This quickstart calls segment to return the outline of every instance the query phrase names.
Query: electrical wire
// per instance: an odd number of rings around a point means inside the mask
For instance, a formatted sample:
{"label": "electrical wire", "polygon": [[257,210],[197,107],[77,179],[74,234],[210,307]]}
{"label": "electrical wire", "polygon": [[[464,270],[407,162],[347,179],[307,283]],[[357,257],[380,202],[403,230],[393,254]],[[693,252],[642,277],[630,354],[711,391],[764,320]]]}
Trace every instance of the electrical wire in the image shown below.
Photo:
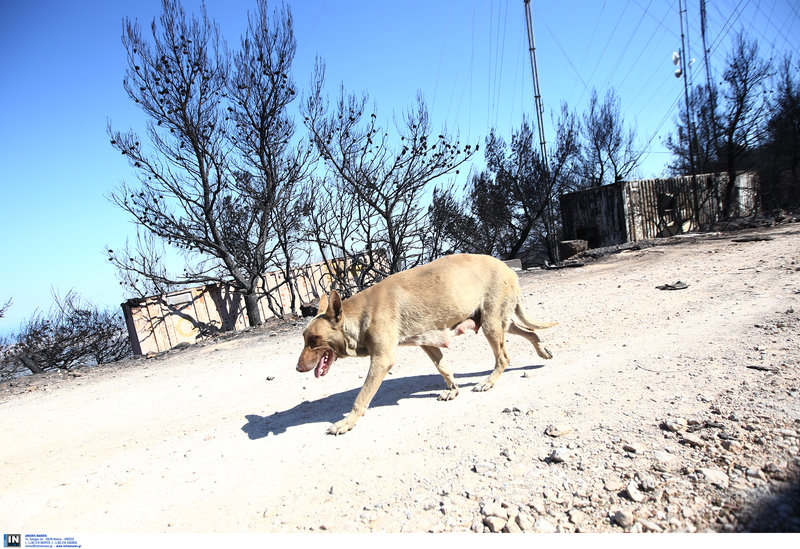
{"label": "electrical wire", "polygon": [[[635,30],[634,32],[630,33],[628,40],[625,44],[617,61],[613,65],[613,69],[609,74],[602,87],[602,89],[606,89],[611,81],[615,73],[622,63],[623,59],[629,54],[629,48],[636,34]],[[637,31],[641,26],[643,21],[648,12],[654,0],[650,0],[649,4],[644,10],[638,22],[634,27]],[[640,52],[640,57],[644,50],[643,48]]]}
{"label": "electrical wire", "polygon": [[[508,13],[508,0],[506,0],[505,9],[505,13],[503,18],[502,27],[500,21],[500,13],[502,10],[502,0],[498,5],[498,31],[497,35],[498,45],[495,49],[495,66],[493,92],[493,99],[490,114],[493,118],[492,128],[497,125],[498,109],[498,104],[502,82],[504,58],[505,35],[506,33]],[[502,39],[501,36],[501,27],[502,29]]]}
{"label": "electrical wire", "polygon": [[[588,91],[588,85],[581,75],[580,71],[574,65],[559,41],[556,34],[550,28],[546,21],[544,21],[543,24],[545,28],[550,35],[554,42],[556,46],[562,54],[570,67],[571,68],[582,85],[584,89],[584,91]],[[571,93],[568,95],[572,95]]]}
{"label": "electrical wire", "polygon": [[[640,53],[631,65],[628,71],[618,84],[621,88],[632,73],[638,62],[648,49],[643,47],[644,48],[640,48]],[[655,36],[659,32],[664,20],[665,20],[672,10],[672,6],[669,6],[668,10],[667,10],[661,20],[657,20],[658,24],[653,30],[653,32],[645,43],[650,44]],[[652,63],[652,65],[657,66],[659,71],[662,71],[661,67],[656,64],[658,63]],[[644,14],[649,14],[649,12],[645,10]],[[654,50],[650,50],[651,53]]]}
{"label": "electrical wire", "polygon": [[[617,30],[626,12],[631,0],[627,0],[627,1],[620,13],[620,15],[615,24],[600,54],[599,58],[602,60],[608,47],[611,42],[612,38],[616,36]],[[599,64],[600,63],[596,63],[588,79],[591,82]],[[580,103],[583,98],[583,92],[579,97],[577,102]],[[588,87],[583,91],[585,92]]]}
{"label": "electrical wire", "polygon": [[[745,0],[740,0],[731,14],[723,25],[721,30],[709,48],[709,53],[713,53],[722,43],[722,42],[732,28],[733,22],[741,17],[741,14],[750,2],[750,0],[746,0],[746,4],[738,15],[739,8]],[[719,9],[716,4],[712,4],[718,11]],[[720,13],[723,18],[725,16]]]}
{"label": "electrical wire", "polygon": [[580,63],[581,69],[585,65],[586,59],[588,52],[592,50],[592,47],[596,33],[600,25],[600,22],[606,6],[606,0],[604,0],[599,13],[595,21],[595,24],[590,38],[584,51],[583,57]]}

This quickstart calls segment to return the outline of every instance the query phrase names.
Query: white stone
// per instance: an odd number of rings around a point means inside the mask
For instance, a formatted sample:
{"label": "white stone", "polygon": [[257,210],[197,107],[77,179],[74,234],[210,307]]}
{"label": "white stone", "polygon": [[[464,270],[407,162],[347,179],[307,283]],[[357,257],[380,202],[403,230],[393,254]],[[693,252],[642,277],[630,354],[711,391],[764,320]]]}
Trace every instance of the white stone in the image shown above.
{"label": "white stone", "polygon": [[549,456],[550,461],[554,463],[561,463],[569,459],[569,449],[561,447],[553,449]]}
{"label": "white stone", "polygon": [[534,532],[541,533],[556,533],[556,527],[551,523],[547,520],[543,518],[540,518],[535,521],[533,528]]}
{"label": "white stone", "polygon": [[562,424],[550,424],[545,430],[545,434],[552,437],[559,437],[563,436],[572,432],[572,427]]}
{"label": "white stone", "polygon": [[729,484],[729,478],[727,474],[723,471],[719,469],[711,468],[701,468],[700,471],[703,475],[708,483],[713,484],[719,486],[723,488],[728,488]]}
{"label": "white stone", "polygon": [[635,519],[633,515],[630,511],[626,510],[618,510],[614,515],[614,520],[616,524],[623,528],[628,528],[632,526]]}
{"label": "white stone", "polygon": [[668,418],[664,420],[663,424],[666,428],[668,430],[672,432],[679,432],[686,429],[688,422],[685,418]]}
{"label": "white stone", "polygon": [[635,482],[631,481],[624,490],[629,499],[633,501],[638,503],[642,502],[647,498],[639,491]]}
{"label": "white stone", "polygon": [[496,516],[488,516],[483,519],[483,523],[488,527],[491,532],[496,533],[501,532],[504,527],[506,526],[507,520]]}

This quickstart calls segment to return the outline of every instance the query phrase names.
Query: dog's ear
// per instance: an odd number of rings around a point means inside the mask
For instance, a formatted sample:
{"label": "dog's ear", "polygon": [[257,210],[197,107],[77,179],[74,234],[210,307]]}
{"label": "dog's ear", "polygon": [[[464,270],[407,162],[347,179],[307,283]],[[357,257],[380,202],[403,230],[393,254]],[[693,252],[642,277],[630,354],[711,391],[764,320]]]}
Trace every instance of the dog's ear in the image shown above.
{"label": "dog's ear", "polygon": [[[328,304],[327,303],[326,318],[337,323],[342,319],[342,302],[340,296],[336,290],[332,290],[330,296]],[[322,300],[320,303],[320,311],[322,308]]]}
{"label": "dog's ear", "polygon": [[324,294],[319,298],[319,303],[317,308],[318,310],[317,315],[326,311],[328,307],[328,296]]}

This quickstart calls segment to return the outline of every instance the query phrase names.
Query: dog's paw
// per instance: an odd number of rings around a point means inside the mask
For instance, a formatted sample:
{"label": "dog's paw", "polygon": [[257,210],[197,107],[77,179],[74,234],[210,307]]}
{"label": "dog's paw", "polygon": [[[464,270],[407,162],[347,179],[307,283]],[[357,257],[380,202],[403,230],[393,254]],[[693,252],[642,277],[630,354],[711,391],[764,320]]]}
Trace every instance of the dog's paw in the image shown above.
{"label": "dog's paw", "polygon": [[443,401],[447,401],[452,400],[459,394],[458,388],[446,390],[439,394],[438,400]]}
{"label": "dog's paw", "polygon": [[553,356],[551,352],[546,348],[540,345],[536,344],[535,349],[538,355],[542,358],[548,360],[553,358]]}
{"label": "dog's paw", "polygon": [[327,430],[327,434],[337,435],[341,435],[346,433],[352,429],[355,424],[355,420],[351,420],[347,417],[335,423],[330,426]]}
{"label": "dog's paw", "polygon": [[484,392],[489,390],[493,387],[493,383],[487,380],[484,380],[484,381],[480,383],[473,387],[473,391],[476,392]]}

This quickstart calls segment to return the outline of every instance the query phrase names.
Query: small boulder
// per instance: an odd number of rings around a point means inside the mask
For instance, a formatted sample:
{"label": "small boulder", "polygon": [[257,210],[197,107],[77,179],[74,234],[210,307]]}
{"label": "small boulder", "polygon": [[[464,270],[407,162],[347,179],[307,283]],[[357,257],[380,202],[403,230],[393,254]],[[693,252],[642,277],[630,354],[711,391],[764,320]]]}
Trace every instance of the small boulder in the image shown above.
{"label": "small boulder", "polygon": [[570,458],[568,449],[563,447],[559,447],[552,450],[547,459],[552,463],[562,463],[568,460]]}
{"label": "small boulder", "polygon": [[613,518],[615,523],[619,526],[623,528],[630,528],[634,524],[635,520],[633,513],[627,510],[619,510],[614,514]]}
{"label": "small boulder", "polygon": [[558,248],[559,248],[560,259],[563,260],[588,250],[588,241],[584,240],[568,240],[559,242]]}
{"label": "small boulder", "polygon": [[690,433],[687,433],[681,436],[680,442],[686,445],[696,448],[703,448],[706,444],[704,440],[698,436]]}
{"label": "small boulder", "polygon": [[665,419],[662,423],[662,427],[671,432],[680,432],[686,429],[688,422],[685,418],[671,418],[673,417]]}
{"label": "small boulder", "polygon": [[723,471],[719,469],[711,468],[701,468],[699,471],[702,473],[706,481],[710,484],[716,485],[726,489],[729,485],[729,478],[727,474]]}
{"label": "small boulder", "polygon": [[503,528],[506,526],[507,520],[496,516],[488,516],[483,518],[483,522],[489,529],[493,533],[497,533],[502,532]]}
{"label": "small boulder", "polygon": [[533,529],[535,533],[554,533],[557,531],[555,526],[546,519],[540,518],[535,521]]}
{"label": "small boulder", "polygon": [[569,426],[561,424],[551,424],[544,430],[545,434],[549,436],[554,438],[561,437],[572,432],[572,428]]}
{"label": "small boulder", "polygon": [[635,482],[632,481],[626,486],[624,494],[632,501],[639,503],[643,502],[646,498],[646,496],[640,492]]}

